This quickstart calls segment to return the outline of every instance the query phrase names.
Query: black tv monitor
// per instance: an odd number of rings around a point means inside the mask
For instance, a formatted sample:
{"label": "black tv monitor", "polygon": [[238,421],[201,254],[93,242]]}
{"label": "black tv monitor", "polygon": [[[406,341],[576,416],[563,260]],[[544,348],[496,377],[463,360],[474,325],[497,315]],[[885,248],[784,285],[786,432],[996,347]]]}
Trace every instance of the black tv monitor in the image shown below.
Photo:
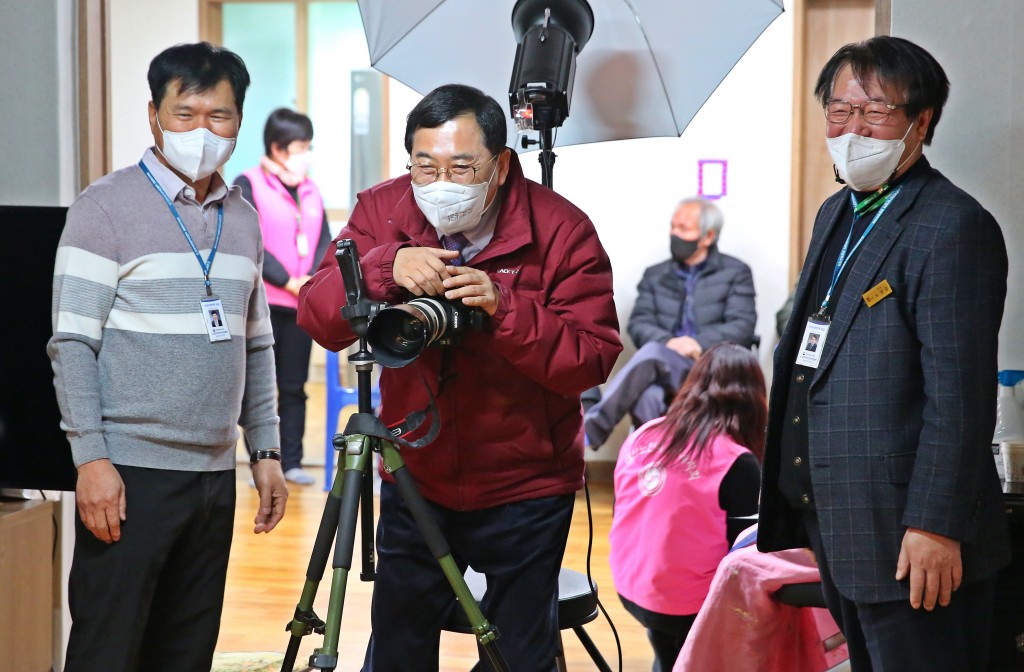
{"label": "black tv monitor", "polygon": [[66,219],[67,207],[0,206],[0,318],[5,323],[0,326],[0,488],[59,490],[74,490],[76,477],[68,442],[59,425],[60,417],[53,386],[53,373],[45,348],[51,333],[52,276],[57,246]]}

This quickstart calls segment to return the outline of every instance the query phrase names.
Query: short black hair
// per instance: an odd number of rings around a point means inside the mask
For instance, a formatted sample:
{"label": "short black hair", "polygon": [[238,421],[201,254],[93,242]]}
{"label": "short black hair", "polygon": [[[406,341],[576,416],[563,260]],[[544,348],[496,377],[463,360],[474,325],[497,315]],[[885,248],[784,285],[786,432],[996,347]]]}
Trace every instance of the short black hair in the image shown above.
{"label": "short black hair", "polygon": [[458,84],[449,84],[438,87],[426,95],[413,109],[408,115],[405,136],[405,149],[411,154],[414,132],[422,128],[436,128],[457,117],[467,114],[473,114],[482,131],[484,144],[491,154],[496,155],[506,148],[507,131],[504,113],[498,102],[480,90],[469,86]]}
{"label": "short black hair", "polygon": [[905,39],[891,36],[877,36],[862,42],[847,44],[836,52],[820,72],[815,89],[815,96],[823,106],[832,94],[835,79],[844,66],[849,65],[855,78],[860,82],[872,75],[876,76],[882,86],[894,87],[905,95],[904,108],[907,118],[913,118],[926,109],[931,109],[933,114],[924,142],[930,144],[949,93],[949,82],[943,68],[930,53],[918,45]]}
{"label": "short black hair", "polygon": [[266,156],[270,156],[272,144],[276,143],[282,150],[295,141],[311,141],[313,137],[313,127],[310,118],[306,115],[287,108],[278,108],[269,115],[265,125],[263,136]]}
{"label": "short black hair", "polygon": [[208,91],[215,88],[221,81],[227,80],[231,86],[239,113],[242,113],[246,91],[250,83],[250,77],[243,60],[234,52],[205,42],[179,44],[164,50],[151,61],[147,75],[153,103],[158,110],[167,92],[167,86],[175,80],[179,81],[178,93]]}

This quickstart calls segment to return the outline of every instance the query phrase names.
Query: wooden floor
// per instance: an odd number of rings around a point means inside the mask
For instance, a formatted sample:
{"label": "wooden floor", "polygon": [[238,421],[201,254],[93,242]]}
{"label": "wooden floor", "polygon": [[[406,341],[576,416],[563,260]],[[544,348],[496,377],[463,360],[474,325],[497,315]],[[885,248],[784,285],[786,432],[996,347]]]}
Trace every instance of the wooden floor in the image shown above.
{"label": "wooden floor", "polygon": [[[291,618],[300,595],[309,558],[326,499],[323,484],[323,467],[309,469],[318,479],[317,486],[291,486],[286,518],[270,535],[252,535],[252,523],[258,504],[255,490],[248,486],[248,470],[239,468],[237,484],[238,504],[223,618],[217,649],[221,652],[256,651],[284,651],[288,638],[284,628]],[[593,520],[593,544],[590,573],[599,587],[599,595],[612,620],[621,640],[623,672],[650,671],[653,658],[644,629],[622,609],[613,587],[608,562],[608,534],[611,521],[611,489],[609,484],[591,485]],[[359,581],[359,561],[356,557],[345,597],[337,671],[359,671],[369,633],[370,598],[373,584]],[[582,492],[578,494],[564,566],[585,573],[589,532],[586,501]],[[440,672],[465,672],[473,666],[477,654],[473,636],[442,633]],[[313,458],[323,456],[323,385],[310,384],[309,418],[307,425],[306,454]],[[585,628],[614,671],[619,669],[615,638],[608,623],[601,617]],[[571,630],[563,632],[568,670],[592,670],[597,669]],[[324,619],[330,595],[330,566],[316,594],[315,611]],[[303,669],[311,652],[322,644],[322,635],[305,636],[295,669]]]}

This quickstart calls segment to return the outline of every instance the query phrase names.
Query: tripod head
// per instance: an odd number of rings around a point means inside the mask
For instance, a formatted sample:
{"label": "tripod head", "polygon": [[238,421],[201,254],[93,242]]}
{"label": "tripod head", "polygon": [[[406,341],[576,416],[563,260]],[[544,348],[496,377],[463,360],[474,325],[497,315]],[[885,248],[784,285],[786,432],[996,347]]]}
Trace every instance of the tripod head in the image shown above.
{"label": "tripod head", "polygon": [[367,327],[370,320],[383,305],[369,300],[359,262],[358,250],[354,240],[350,239],[342,239],[337,241],[336,258],[342,277],[346,295],[347,304],[340,309],[342,317],[349,322],[351,329],[360,338],[360,352],[366,350],[366,337]]}
{"label": "tripod head", "polygon": [[[375,302],[368,298],[355,241],[351,239],[339,239],[336,244],[336,257],[342,277],[346,296],[346,305],[340,308],[341,316],[348,321],[352,330],[359,338],[359,350],[348,357],[357,370],[359,412],[351,417],[343,433],[335,437],[335,445],[340,449],[344,449],[344,435],[359,434],[391,441],[409,448],[420,448],[432,442],[441,429],[434,396],[427,387],[429,402],[427,408],[412,413],[401,422],[388,428],[374,415],[370,397],[372,365],[378,361],[368,347],[367,333],[370,322],[382,310],[388,308],[388,304]],[[402,436],[419,428],[429,416],[431,423],[425,435],[414,441],[406,441]],[[396,366],[387,355],[382,361],[385,365]]]}

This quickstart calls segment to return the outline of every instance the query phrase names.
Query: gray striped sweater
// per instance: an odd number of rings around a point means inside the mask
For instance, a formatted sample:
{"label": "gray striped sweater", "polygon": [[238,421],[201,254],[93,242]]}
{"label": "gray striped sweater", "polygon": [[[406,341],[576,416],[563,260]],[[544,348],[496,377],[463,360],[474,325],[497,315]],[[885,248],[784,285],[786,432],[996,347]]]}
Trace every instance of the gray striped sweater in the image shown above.
{"label": "gray striped sweater", "polygon": [[218,176],[204,204],[196,203],[192,190],[148,150],[142,159],[173,202],[205,261],[215,238],[218,203],[223,203],[223,229],[210,276],[214,294],[221,299],[232,339],[211,343],[199,302],[206,294],[200,265],[164,200],[137,164],[117,171],[90,185],[71,206],[56,257],[52,308],[54,333],[48,345],[62,418],[76,466],[104,457],[122,465],[175,470],[210,471],[233,469],[239,423],[244,429],[253,451],[279,447],[272,331],[261,275],[263,248],[257,214],[234,187],[229,189]]}

